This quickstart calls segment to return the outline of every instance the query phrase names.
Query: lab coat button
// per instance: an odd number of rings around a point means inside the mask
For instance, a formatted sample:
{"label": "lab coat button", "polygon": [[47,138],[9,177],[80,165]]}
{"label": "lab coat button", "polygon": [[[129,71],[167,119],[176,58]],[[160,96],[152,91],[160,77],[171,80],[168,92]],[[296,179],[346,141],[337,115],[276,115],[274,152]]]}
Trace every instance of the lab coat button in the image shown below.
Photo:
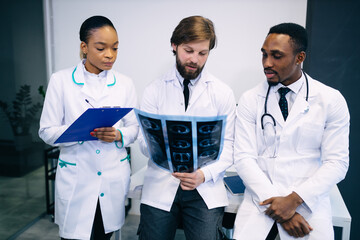
{"label": "lab coat button", "polygon": [[100,176],[102,174],[99,170],[99,172],[97,172],[98,176]]}
{"label": "lab coat button", "polygon": [[96,151],[96,154],[99,154],[100,152],[100,150],[98,148]]}
{"label": "lab coat button", "polygon": [[103,197],[104,195],[104,193],[101,193],[100,196]]}

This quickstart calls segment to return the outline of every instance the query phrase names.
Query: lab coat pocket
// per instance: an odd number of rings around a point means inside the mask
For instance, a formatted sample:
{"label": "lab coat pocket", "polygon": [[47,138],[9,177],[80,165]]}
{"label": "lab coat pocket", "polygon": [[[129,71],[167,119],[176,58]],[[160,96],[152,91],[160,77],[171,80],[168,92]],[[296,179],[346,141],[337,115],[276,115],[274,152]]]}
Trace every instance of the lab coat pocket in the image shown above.
{"label": "lab coat pocket", "polygon": [[59,157],[58,164],[56,175],[56,182],[55,180],[57,197],[64,200],[69,200],[71,197],[73,193],[74,189],[76,185],[78,175],[77,174],[78,168],[75,163],[61,159]]}
{"label": "lab coat pocket", "polygon": [[297,132],[298,140],[297,138],[296,150],[299,154],[311,152],[320,148],[324,129],[323,125],[310,123],[305,123],[301,125],[303,126],[298,127]]}

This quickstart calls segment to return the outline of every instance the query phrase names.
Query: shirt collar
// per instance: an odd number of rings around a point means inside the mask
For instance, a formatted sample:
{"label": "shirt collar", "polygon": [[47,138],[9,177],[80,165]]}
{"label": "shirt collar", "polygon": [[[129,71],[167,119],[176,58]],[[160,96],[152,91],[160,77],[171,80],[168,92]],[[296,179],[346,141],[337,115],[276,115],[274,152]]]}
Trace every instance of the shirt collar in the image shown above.
{"label": "shirt collar", "polygon": [[285,86],[282,84],[281,83],[275,86],[274,88],[274,92],[276,92],[281,88],[286,87],[290,89],[290,90],[296,94],[298,94],[298,93],[300,90],[304,82],[304,78],[305,79],[303,72],[302,75],[298,80],[291,84],[287,86]]}
{"label": "shirt collar", "polygon": [[106,78],[107,76],[107,72],[109,71],[105,70],[104,70],[98,74],[91,73],[86,70],[85,65],[86,59],[83,59],[82,62],[82,67],[84,74],[85,77],[96,77],[101,78],[99,79]]}

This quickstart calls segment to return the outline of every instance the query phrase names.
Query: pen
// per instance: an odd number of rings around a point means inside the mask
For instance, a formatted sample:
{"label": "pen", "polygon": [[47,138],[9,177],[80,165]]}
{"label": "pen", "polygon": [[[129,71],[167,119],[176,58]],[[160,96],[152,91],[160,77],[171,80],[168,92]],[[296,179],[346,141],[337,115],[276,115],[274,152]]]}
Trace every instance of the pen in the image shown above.
{"label": "pen", "polygon": [[93,109],[94,107],[86,98],[85,100]]}

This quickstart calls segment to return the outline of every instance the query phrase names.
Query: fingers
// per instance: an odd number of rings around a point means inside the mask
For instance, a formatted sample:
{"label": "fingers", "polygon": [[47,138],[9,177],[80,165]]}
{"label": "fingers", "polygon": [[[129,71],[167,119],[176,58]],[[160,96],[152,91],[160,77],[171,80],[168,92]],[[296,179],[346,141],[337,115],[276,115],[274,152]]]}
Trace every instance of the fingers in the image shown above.
{"label": "fingers", "polygon": [[196,185],[183,182],[182,183],[181,181],[180,186],[182,189],[187,191],[188,190],[194,190],[196,187]]}
{"label": "fingers", "polygon": [[261,205],[268,205],[270,204],[264,213],[279,223],[286,221],[292,217],[295,213],[296,208],[297,204],[293,204],[291,197],[273,197],[268,199],[267,199],[262,202],[258,203]]}
{"label": "fingers", "polygon": [[173,175],[173,176],[181,180],[184,179],[192,178],[192,173],[185,173],[179,172],[175,172],[171,174]]}
{"label": "fingers", "polygon": [[93,130],[96,132],[113,132],[117,130],[113,127],[101,127],[103,128],[97,128]]}
{"label": "fingers", "polygon": [[196,172],[188,173],[184,173],[176,172],[172,174],[174,177],[179,179],[180,181],[180,185],[183,190],[192,190],[194,189],[202,183],[204,182],[204,176],[201,170],[197,170]]}
{"label": "fingers", "polygon": [[173,176],[177,178],[183,183],[190,184],[194,184],[195,180],[195,178],[194,174],[190,173],[182,173],[176,172],[172,174]]}
{"label": "fingers", "polygon": [[115,128],[111,127],[105,127],[103,128],[97,128],[93,130],[95,131],[90,132],[90,135],[106,142],[112,142],[116,140],[117,136],[117,131]]}
{"label": "fingers", "polygon": [[264,205],[271,204],[274,198],[273,197],[268,199],[267,199],[259,203],[259,205],[263,206]]}
{"label": "fingers", "polygon": [[306,220],[304,218],[304,221],[301,225],[302,232],[306,235],[310,233],[310,231],[314,230],[312,228]]}
{"label": "fingers", "polygon": [[287,221],[286,221],[283,223],[281,225],[286,232],[291,236],[298,238],[299,237],[303,237],[309,234],[312,229],[312,228],[308,223],[300,214],[296,213],[292,218]]}
{"label": "fingers", "polygon": [[192,190],[196,188],[196,180],[190,175],[192,174],[186,173],[173,173],[173,176],[179,179],[180,181],[180,185],[183,190]]}

